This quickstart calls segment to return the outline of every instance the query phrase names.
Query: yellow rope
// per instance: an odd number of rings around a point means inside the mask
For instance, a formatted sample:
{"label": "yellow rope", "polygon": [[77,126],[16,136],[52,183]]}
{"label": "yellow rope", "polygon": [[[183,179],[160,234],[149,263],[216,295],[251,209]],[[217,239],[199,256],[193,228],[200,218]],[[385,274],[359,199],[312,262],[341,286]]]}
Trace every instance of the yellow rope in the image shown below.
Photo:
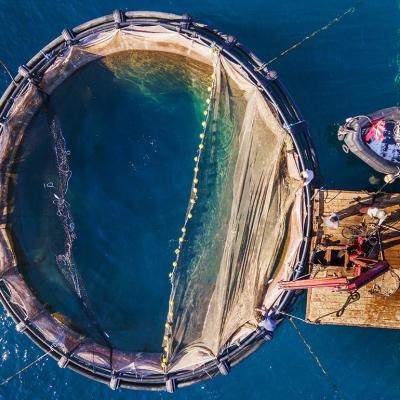
{"label": "yellow rope", "polygon": [[202,130],[199,136],[200,140],[198,147],[197,155],[194,158],[195,164],[190,197],[183,226],[181,229],[181,235],[178,240],[178,246],[175,250],[175,259],[172,263],[173,270],[169,274],[172,287],[169,303],[169,307],[167,319],[165,325],[165,334],[163,340],[163,352],[161,364],[164,371],[166,371],[171,351],[172,341],[172,330],[174,314],[173,311],[174,301],[173,297],[174,289],[174,274],[178,266],[181,252],[185,241],[185,237],[187,233],[187,226],[188,222],[192,217],[192,212],[198,198],[199,166],[200,160],[204,151],[205,145],[206,132],[208,127],[211,116],[212,105],[216,87],[216,68],[218,55],[218,51],[213,46],[211,49],[213,60],[213,71],[211,78],[210,86],[207,87],[208,95],[206,100],[207,108],[203,113],[205,119],[201,122]]}

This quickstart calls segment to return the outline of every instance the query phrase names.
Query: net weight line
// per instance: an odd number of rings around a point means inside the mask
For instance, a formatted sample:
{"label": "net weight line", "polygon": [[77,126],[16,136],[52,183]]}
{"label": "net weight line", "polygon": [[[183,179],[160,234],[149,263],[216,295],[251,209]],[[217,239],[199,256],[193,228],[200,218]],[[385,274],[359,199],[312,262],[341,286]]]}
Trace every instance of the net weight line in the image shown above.
{"label": "net weight line", "polygon": [[217,67],[219,60],[219,51],[213,46],[210,47],[213,71],[210,84],[207,88],[208,95],[206,100],[207,108],[203,113],[205,118],[201,123],[202,129],[200,136],[200,143],[198,146],[197,154],[194,158],[195,164],[191,190],[189,201],[186,212],[184,223],[181,229],[181,235],[178,240],[178,246],[175,250],[175,259],[172,263],[173,270],[169,274],[171,285],[171,292],[169,302],[168,312],[163,339],[163,350],[161,362],[162,369],[166,372],[168,364],[170,360],[172,349],[172,334],[174,313],[175,275],[176,270],[179,265],[180,255],[185,239],[187,232],[187,226],[188,222],[192,217],[192,211],[198,199],[198,186],[199,166],[204,150],[204,146],[207,131],[211,117],[215,96],[217,81]]}
{"label": "net weight line", "polygon": [[312,38],[327,30],[334,25],[338,23],[347,15],[355,12],[356,10],[365,0],[361,0],[356,3],[341,14],[337,16],[331,20],[326,24],[318,29],[307,35],[302,39],[290,47],[271,59],[267,62],[256,68],[255,67],[255,71],[261,71],[272,63],[285,56],[289,53],[302,45],[307,41]]}

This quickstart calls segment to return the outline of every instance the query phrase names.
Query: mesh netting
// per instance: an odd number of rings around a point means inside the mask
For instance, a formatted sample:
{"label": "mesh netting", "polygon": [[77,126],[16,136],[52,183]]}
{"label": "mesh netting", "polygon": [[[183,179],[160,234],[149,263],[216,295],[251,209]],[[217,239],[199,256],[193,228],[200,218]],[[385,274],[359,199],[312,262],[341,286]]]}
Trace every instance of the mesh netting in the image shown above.
{"label": "mesh netting", "polygon": [[[17,269],[18,255],[14,252],[6,224],[2,225],[0,240],[1,247],[0,268],[9,292],[11,301],[19,307],[45,339],[87,364],[141,375],[194,369],[217,357],[225,349],[255,330],[260,320],[260,308],[272,306],[281,295],[275,283],[291,274],[302,238],[302,187],[296,154],[289,136],[282,127],[273,109],[240,67],[203,44],[161,27],[128,28],[88,36],[77,45],[66,47],[46,71],[38,89],[31,83],[15,104],[0,136],[1,189],[1,199],[4,216],[8,213],[13,200],[10,192],[17,149],[34,114],[47,97],[42,92],[51,94],[58,85],[79,68],[92,61],[113,54],[119,56],[104,64],[118,76],[126,74],[123,62],[134,64],[136,70],[130,81],[147,94],[154,90],[152,73],[147,64],[152,59],[145,54],[161,52],[188,58],[194,62],[195,68],[183,69],[180,77],[170,76],[171,85],[179,85],[180,79],[193,80],[192,90],[197,93],[206,92],[211,84],[210,104],[198,105],[206,111],[199,151],[196,155],[194,180],[188,196],[195,206],[189,205],[186,217],[182,216],[185,230],[179,248],[179,262],[171,267],[172,288],[165,332],[160,332],[160,345],[164,343],[166,362],[161,368],[162,354],[122,352],[99,344],[74,332],[59,318],[45,310],[35,299]],[[70,171],[67,146],[57,117],[53,115],[50,121],[58,170],[58,182],[48,188],[54,190],[54,206],[63,225],[65,242],[64,252],[57,257],[57,265],[87,309],[92,314],[84,283],[75,264],[73,253],[75,234],[74,221],[67,198]],[[212,80],[197,78],[196,68],[212,76]],[[169,74],[161,68],[160,73]]]}
{"label": "mesh netting", "polygon": [[56,208],[56,213],[60,220],[64,233],[64,253],[56,255],[56,264],[62,275],[71,287],[78,298],[85,313],[93,329],[97,330],[103,340],[104,344],[110,346],[106,333],[99,322],[95,312],[92,307],[90,301],[86,288],[81,275],[73,257],[73,245],[76,238],[76,234],[75,225],[70,205],[67,199],[67,194],[70,180],[72,173],[68,159],[70,152],[66,146],[66,141],[61,128],[59,119],[52,107],[49,99],[47,99],[46,106],[49,118],[50,131],[52,136],[57,170],[58,176],[57,185],[49,183],[45,186],[49,189],[54,189],[53,194],[54,198],[53,203]]}

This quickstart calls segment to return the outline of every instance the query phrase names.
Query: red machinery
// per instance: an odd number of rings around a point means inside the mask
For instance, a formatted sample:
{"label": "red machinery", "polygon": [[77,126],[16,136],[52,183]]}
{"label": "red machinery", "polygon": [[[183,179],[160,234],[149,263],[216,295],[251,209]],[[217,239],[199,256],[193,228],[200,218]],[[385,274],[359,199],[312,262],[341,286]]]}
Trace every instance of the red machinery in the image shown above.
{"label": "red machinery", "polygon": [[[287,290],[296,290],[321,287],[332,288],[333,291],[345,291],[352,293],[364,286],[389,270],[390,266],[386,261],[378,261],[366,270],[367,271],[362,272],[361,268],[357,269],[359,274],[352,278],[341,277],[321,278],[308,279],[292,281],[283,281],[279,282],[279,288]],[[367,258],[362,261],[368,260]]]}
{"label": "red machinery", "polygon": [[[351,262],[354,269],[354,278],[340,277],[315,278],[291,281],[279,281],[279,288],[287,290],[297,290],[322,287],[330,288],[334,291],[346,291],[351,294],[391,269],[389,263],[385,261],[380,231],[383,226],[378,226],[375,233],[377,242],[379,246],[379,254],[380,260],[372,259],[365,256],[368,251],[365,247],[368,241],[365,237],[358,236],[350,245],[345,246],[346,255],[344,268],[347,269],[348,265],[347,263]],[[399,230],[388,225],[384,225],[384,228],[400,232]],[[330,257],[327,259],[330,261]]]}

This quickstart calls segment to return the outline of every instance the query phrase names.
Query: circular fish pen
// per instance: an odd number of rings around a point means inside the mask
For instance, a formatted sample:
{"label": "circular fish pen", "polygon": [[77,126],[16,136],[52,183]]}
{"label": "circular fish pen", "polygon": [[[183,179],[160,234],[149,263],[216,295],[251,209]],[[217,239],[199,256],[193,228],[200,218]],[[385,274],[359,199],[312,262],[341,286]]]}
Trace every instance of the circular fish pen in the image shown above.
{"label": "circular fish pen", "polygon": [[[1,233],[0,282],[1,301],[22,332],[65,367],[115,388],[162,390],[170,391],[223,374],[266,341],[272,338],[273,327],[293,301],[293,294],[279,289],[277,281],[295,279],[302,274],[308,255],[312,213],[311,204],[313,177],[319,171],[306,122],[276,74],[234,38],[193,20],[189,15],[180,16],[155,12],[116,12],[71,29],[66,30],[22,67],[0,101],[1,140],[0,144],[2,225]],[[193,138],[170,136],[163,146],[174,140],[173,150],[178,156],[180,143],[189,140],[184,150],[193,147],[192,139],[196,141],[189,179],[182,175],[186,193],[185,211],[173,245],[169,270],[161,269],[159,279],[168,282],[169,292],[164,305],[156,295],[148,306],[159,308],[165,317],[159,333],[151,321],[138,333],[141,324],[124,325],[125,337],[118,327],[111,333],[119,303],[108,293],[110,324],[101,312],[105,302],[94,301],[92,294],[112,285],[112,272],[102,275],[106,268],[116,267],[117,261],[101,262],[109,256],[100,243],[85,242],[95,224],[85,222],[86,213],[93,212],[92,220],[96,222],[96,212],[83,207],[98,197],[96,189],[84,191],[85,171],[82,165],[97,168],[99,182],[102,178],[101,163],[110,162],[115,169],[128,144],[110,147],[112,156],[108,158],[102,152],[106,144],[100,140],[76,145],[77,153],[69,150],[79,120],[79,108],[86,109],[82,99],[92,98],[93,91],[110,72],[124,82],[133,82],[137,91],[150,97],[160,92],[154,82],[162,76],[165,91],[179,100],[179,109],[195,119],[201,113]],[[137,289],[126,287],[120,301],[127,314],[135,312],[132,303],[142,306],[148,297],[138,280]],[[153,213],[135,221],[137,231],[126,233],[131,237],[144,235],[146,229],[152,229]],[[95,72],[99,77],[88,92],[75,97],[69,89],[91,78]],[[114,217],[113,202],[119,194],[113,191],[109,193],[110,218],[119,230],[125,221]],[[159,351],[149,347],[146,338],[159,335]],[[134,193],[129,199],[127,210],[144,201]],[[175,91],[180,84],[192,98],[193,108],[185,108],[190,98]],[[152,255],[151,262],[157,264],[158,253],[153,244],[146,251]],[[120,100],[107,92],[110,101],[101,105],[106,108]],[[26,211],[41,215],[40,220],[29,220]],[[187,131],[193,129],[177,123],[171,129]],[[65,132],[65,125],[75,118],[71,132]],[[137,258],[122,260],[136,268]],[[43,251],[39,254],[30,254],[32,246]],[[136,333],[143,338],[130,346]],[[90,261],[91,254],[97,254],[95,267]],[[128,115],[113,123],[124,125]],[[146,108],[137,110],[135,121],[144,112]],[[163,111],[160,107],[156,116],[163,121]],[[147,278],[150,283],[159,277],[152,275]],[[133,241],[131,250],[134,255],[137,243]],[[147,175],[142,182],[153,184]],[[38,173],[33,173],[37,165],[42,166]],[[68,114],[72,108],[78,117]],[[168,173],[159,178],[168,181]],[[168,249],[168,243],[156,243]]]}

